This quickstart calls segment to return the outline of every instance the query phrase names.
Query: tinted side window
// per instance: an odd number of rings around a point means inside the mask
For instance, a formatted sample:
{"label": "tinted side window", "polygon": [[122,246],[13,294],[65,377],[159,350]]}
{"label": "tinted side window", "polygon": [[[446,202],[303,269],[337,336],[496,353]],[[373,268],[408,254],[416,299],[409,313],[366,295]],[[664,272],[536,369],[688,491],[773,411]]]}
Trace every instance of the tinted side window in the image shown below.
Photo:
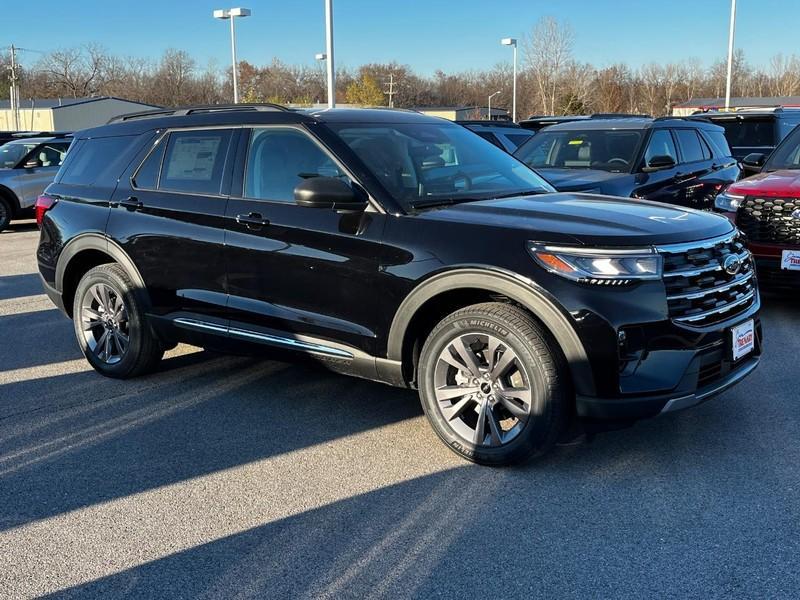
{"label": "tinted side window", "polygon": [[169,133],[158,189],[162,190],[204,194],[219,194],[227,152],[232,133],[230,130],[195,130]]}
{"label": "tinted side window", "polygon": [[506,139],[508,139],[514,146],[516,149],[532,137],[532,135],[528,134],[505,134]]}
{"label": "tinted side window", "polygon": [[60,183],[78,185],[92,185],[99,180],[105,179],[106,175],[116,177],[120,174],[117,171],[121,159],[125,153],[135,136],[119,136],[105,138],[83,139],[68,154],[70,159],[65,162],[63,172],[60,178]]}
{"label": "tinted side window", "polygon": [[710,142],[717,156],[726,157],[733,156],[724,133],[719,131],[704,131],[704,135]]}
{"label": "tinted side window", "polygon": [[503,145],[497,137],[493,133],[484,131],[477,131],[476,133],[481,137],[490,142],[499,148],[504,149]]}
{"label": "tinted side window", "polygon": [[304,133],[293,129],[277,128],[253,129],[249,145],[244,192],[244,196],[248,198],[287,202],[294,202],[294,189],[304,178],[320,176],[347,178],[346,176],[326,153]]}
{"label": "tinted side window", "polygon": [[133,181],[135,187],[142,189],[156,189],[158,185],[158,179],[166,144],[163,138],[156,148],[150,153],[136,172]]}
{"label": "tinted side window", "polygon": [[671,156],[676,163],[678,163],[677,154],[672,136],[669,130],[665,129],[655,129],[652,134],[645,155],[645,164],[649,164],[650,160],[655,156]]}
{"label": "tinted side window", "polygon": [[704,160],[705,154],[701,145],[701,141],[695,131],[690,129],[679,129],[675,130],[682,155],[682,162],[687,163]]}

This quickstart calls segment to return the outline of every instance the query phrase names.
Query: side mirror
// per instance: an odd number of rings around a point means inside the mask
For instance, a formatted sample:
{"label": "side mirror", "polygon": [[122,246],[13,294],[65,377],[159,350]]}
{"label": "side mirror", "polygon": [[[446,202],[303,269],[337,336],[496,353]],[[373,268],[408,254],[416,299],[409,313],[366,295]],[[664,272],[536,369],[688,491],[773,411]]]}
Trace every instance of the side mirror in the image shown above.
{"label": "side mirror", "polygon": [[645,172],[651,172],[673,168],[677,165],[675,161],[670,155],[659,155],[651,157],[648,163],[642,170]]}
{"label": "side mirror", "polygon": [[366,199],[360,198],[352,187],[340,179],[332,177],[317,176],[305,179],[296,186],[294,192],[295,202],[300,206],[315,208],[325,208],[346,211],[357,211],[364,210],[367,206]]}
{"label": "side mirror", "polygon": [[766,161],[766,155],[762,153],[751,153],[746,155],[742,161],[742,164],[745,169],[750,172],[759,172],[764,165]]}

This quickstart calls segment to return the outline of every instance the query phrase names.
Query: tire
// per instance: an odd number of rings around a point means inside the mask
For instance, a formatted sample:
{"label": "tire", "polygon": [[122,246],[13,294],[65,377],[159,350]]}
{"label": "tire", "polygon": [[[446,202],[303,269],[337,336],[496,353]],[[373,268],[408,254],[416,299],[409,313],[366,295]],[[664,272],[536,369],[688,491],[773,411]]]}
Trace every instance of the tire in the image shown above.
{"label": "tire", "polygon": [[4,197],[0,196],[0,232],[6,229],[10,224],[11,220],[13,216],[13,208],[10,202]]}
{"label": "tire", "polygon": [[140,302],[135,295],[133,283],[125,271],[118,264],[105,264],[93,268],[86,273],[78,284],[73,303],[73,323],[76,336],[82,351],[93,368],[104,376],[122,379],[132,378],[152,371],[163,357],[164,349],[149,327]]}
{"label": "tire", "polygon": [[553,447],[566,424],[571,391],[565,359],[553,337],[525,311],[517,306],[503,303],[483,303],[464,308],[446,317],[431,332],[422,349],[418,370],[418,385],[423,409],[435,432],[449,448],[467,460],[484,465],[503,466],[522,462],[545,453]]}

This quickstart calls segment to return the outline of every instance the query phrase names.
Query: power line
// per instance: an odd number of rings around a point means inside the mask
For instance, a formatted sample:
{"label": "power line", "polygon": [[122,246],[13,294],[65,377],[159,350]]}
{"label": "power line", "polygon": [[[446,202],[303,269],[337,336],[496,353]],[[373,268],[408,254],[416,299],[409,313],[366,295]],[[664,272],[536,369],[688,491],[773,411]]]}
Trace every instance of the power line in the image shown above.
{"label": "power line", "polygon": [[390,73],[388,82],[385,82],[385,85],[388,85],[388,90],[383,93],[388,96],[388,104],[389,108],[394,108],[394,94],[396,93],[394,89],[395,84],[394,80],[393,73]]}

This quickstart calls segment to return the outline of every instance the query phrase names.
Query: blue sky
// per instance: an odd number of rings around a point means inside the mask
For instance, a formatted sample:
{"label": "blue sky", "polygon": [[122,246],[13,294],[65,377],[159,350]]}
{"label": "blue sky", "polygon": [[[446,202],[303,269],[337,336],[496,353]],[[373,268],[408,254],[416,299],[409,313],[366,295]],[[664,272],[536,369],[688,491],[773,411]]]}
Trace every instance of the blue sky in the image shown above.
{"label": "blue sky", "polygon": [[[395,60],[424,73],[486,68],[510,58],[510,50],[498,45],[500,37],[521,37],[545,14],[569,22],[575,32],[575,58],[600,66],[622,61],[635,66],[652,61],[671,61],[697,56],[707,65],[726,53],[730,0],[671,0],[666,2],[638,0],[501,0],[334,0],[337,63],[348,66]],[[275,57],[290,64],[313,63],[314,53],[324,50],[324,23],[323,0],[244,0],[244,5],[204,0],[37,0],[31,7],[4,12],[1,45],[11,44],[42,51],[97,41],[113,54],[156,57],[167,47],[186,49],[202,65],[214,60],[222,67],[230,60],[227,24],[211,18],[212,9],[239,5],[251,8],[254,16],[238,22],[239,58],[261,65]],[[773,54],[800,52],[787,25],[800,21],[800,3],[795,0],[739,0],[737,42],[751,62],[766,65]],[[25,64],[34,63],[38,55],[26,52],[22,57]]]}

